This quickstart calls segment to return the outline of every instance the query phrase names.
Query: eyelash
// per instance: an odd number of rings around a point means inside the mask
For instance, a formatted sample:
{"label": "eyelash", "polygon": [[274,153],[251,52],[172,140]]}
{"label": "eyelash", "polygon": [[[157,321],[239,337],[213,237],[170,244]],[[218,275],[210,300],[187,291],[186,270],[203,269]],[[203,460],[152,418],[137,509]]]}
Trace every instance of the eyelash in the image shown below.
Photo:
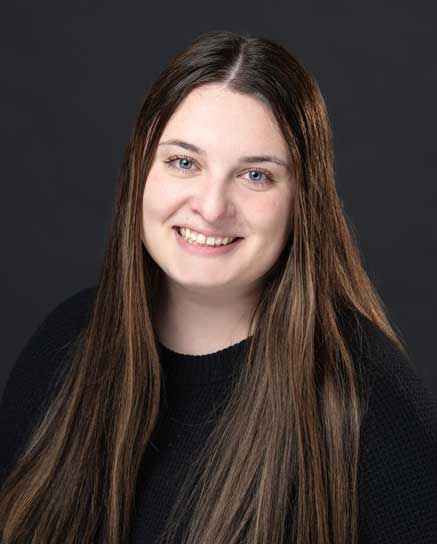
{"label": "eyelash", "polygon": [[[248,169],[245,173],[254,171],[264,174],[268,181],[254,182],[255,181],[245,180],[250,184],[255,186],[262,187],[273,183],[273,178],[271,174],[266,170],[257,168],[258,169]],[[182,159],[186,159],[196,164],[196,161],[189,156],[181,155],[174,155],[163,161],[164,163],[169,164],[169,167],[174,168],[180,171],[184,171],[185,169],[180,169],[170,164],[177,160]],[[188,172],[191,170],[186,170]]]}

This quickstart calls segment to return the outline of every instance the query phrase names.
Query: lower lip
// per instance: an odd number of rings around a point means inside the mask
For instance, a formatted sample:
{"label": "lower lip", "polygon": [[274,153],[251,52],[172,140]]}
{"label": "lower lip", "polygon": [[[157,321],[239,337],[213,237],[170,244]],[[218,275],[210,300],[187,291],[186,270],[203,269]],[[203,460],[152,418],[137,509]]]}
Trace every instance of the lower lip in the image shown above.
{"label": "lower lip", "polygon": [[193,254],[200,255],[210,256],[226,254],[231,252],[237,248],[243,240],[243,238],[240,238],[233,242],[233,243],[221,246],[196,245],[195,243],[189,243],[181,236],[176,228],[173,228],[176,238],[178,244],[184,249],[188,251]]}

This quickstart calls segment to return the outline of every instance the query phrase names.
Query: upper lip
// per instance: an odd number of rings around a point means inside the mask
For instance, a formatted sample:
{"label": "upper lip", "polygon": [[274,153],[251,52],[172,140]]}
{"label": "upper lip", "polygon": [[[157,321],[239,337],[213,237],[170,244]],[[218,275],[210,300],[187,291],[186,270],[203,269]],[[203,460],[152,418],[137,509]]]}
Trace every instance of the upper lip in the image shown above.
{"label": "upper lip", "polygon": [[174,227],[181,228],[188,228],[193,231],[203,234],[206,236],[218,237],[223,238],[228,237],[233,238],[237,238],[239,237],[233,234],[226,234],[215,231],[213,231],[206,229],[193,227],[186,225],[177,225]]}

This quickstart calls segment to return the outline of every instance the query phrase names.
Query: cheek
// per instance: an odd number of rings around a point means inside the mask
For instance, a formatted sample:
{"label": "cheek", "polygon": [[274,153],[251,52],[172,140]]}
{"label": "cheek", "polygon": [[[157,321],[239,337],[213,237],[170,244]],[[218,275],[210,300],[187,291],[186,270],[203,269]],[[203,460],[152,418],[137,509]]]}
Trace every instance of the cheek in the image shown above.
{"label": "cheek", "polygon": [[171,191],[168,183],[166,183],[162,176],[155,172],[152,169],[149,174],[144,187],[142,203],[143,213],[143,221],[146,222],[157,219],[163,219],[170,214],[176,203],[175,193]]}
{"label": "cheek", "polygon": [[257,275],[263,275],[273,267],[282,253],[290,235],[292,227],[291,215],[292,211],[289,195],[282,194],[279,198],[273,198],[268,202],[268,206],[259,206],[256,216],[258,223],[255,227],[259,234],[256,252],[256,266],[253,267],[253,273]]}
{"label": "cheek", "polygon": [[156,226],[165,219],[166,211],[165,207],[168,203],[168,199],[163,194],[163,189],[165,184],[161,183],[159,178],[150,171],[144,187],[142,201],[142,237],[143,243],[147,242],[146,244],[147,248],[151,242],[156,236]]}
{"label": "cheek", "polygon": [[252,216],[256,222],[255,228],[262,236],[268,238],[271,244],[275,246],[285,243],[291,228],[291,203],[289,194],[277,194],[259,204],[254,208]]}

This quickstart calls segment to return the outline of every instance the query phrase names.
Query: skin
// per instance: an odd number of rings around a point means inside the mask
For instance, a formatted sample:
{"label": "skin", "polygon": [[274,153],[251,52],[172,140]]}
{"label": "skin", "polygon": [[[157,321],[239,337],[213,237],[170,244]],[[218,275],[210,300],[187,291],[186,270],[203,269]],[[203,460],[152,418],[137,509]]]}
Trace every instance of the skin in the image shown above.
{"label": "skin", "polygon": [[[196,153],[175,145],[159,145],[144,187],[142,218],[142,240],[146,249],[164,273],[159,305],[153,318],[160,343],[176,352],[197,355],[215,352],[247,338],[250,314],[262,291],[265,275],[277,260],[290,234],[293,197],[295,186],[288,147],[270,110],[255,97],[232,92],[221,85],[209,84],[192,91],[179,106],[167,124],[159,143],[172,139],[184,140],[204,150],[205,154]],[[238,248],[226,254],[214,256],[194,255],[179,246],[175,237],[174,225],[190,225],[244,237]],[[271,162],[241,163],[240,156],[272,154],[288,163],[288,168]],[[268,170],[274,182],[259,185],[268,179],[259,169]],[[170,163],[163,162],[175,155],[185,155],[189,160],[179,158]]]}

